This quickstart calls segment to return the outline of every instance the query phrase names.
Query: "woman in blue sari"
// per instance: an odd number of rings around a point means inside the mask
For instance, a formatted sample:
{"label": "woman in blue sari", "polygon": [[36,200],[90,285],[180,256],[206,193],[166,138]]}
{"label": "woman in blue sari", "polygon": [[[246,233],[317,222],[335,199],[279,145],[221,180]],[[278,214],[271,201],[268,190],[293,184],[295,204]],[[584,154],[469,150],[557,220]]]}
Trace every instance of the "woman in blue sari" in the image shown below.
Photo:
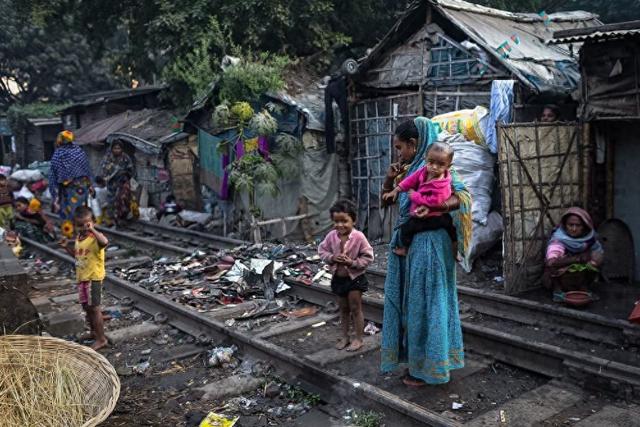
{"label": "woman in blue sari", "polygon": [[[450,381],[450,370],[464,367],[464,355],[456,286],[456,261],[453,256],[451,239],[443,228],[416,234],[406,257],[400,257],[390,250],[385,285],[385,296],[381,359],[381,368],[384,373],[394,370],[404,363],[408,369],[402,381],[409,386],[421,386],[427,384],[441,384]],[[387,193],[403,178],[424,166],[424,158],[428,146],[437,139],[437,126],[423,116],[399,125],[394,138],[394,145],[399,154],[401,163],[391,166],[382,190]],[[453,194],[438,210],[444,212],[451,212],[457,229],[460,255],[465,256],[471,238],[471,197],[456,171],[451,167]],[[390,248],[396,248],[399,237],[399,225],[408,220],[410,203],[407,193],[399,195],[399,219],[390,243]],[[425,207],[419,216],[426,216]]]}

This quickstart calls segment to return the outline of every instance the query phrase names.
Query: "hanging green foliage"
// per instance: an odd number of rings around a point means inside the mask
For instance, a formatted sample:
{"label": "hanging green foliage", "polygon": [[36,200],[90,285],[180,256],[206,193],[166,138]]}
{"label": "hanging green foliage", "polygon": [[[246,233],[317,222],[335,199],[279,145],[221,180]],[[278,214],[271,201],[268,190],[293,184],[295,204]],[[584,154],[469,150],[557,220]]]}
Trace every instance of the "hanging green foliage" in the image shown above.
{"label": "hanging green foliage", "polygon": [[239,64],[229,67],[222,75],[219,84],[220,89],[219,96],[220,100],[232,103],[239,102],[256,102],[266,93],[281,90],[286,85],[282,76],[284,68],[292,62],[286,57],[266,54],[262,54],[255,60],[243,60]]}
{"label": "hanging green foliage", "polygon": [[271,116],[267,110],[263,110],[253,116],[249,123],[249,127],[255,134],[263,136],[269,136],[276,133],[278,128],[278,123],[276,119]]}
{"label": "hanging green foliage", "polygon": [[231,112],[229,107],[227,103],[221,103],[215,107],[212,117],[214,127],[218,129],[226,128],[231,126]]}
{"label": "hanging green foliage", "polygon": [[229,167],[230,175],[230,183],[235,191],[252,194],[256,190],[262,194],[269,194],[273,196],[278,194],[277,182],[279,177],[278,171],[275,169],[274,165],[268,162],[258,153],[250,153],[233,162]]}
{"label": "hanging green foliage", "polygon": [[237,102],[233,104],[230,111],[232,118],[238,121],[240,126],[242,126],[250,121],[254,114],[254,110],[248,102]]}

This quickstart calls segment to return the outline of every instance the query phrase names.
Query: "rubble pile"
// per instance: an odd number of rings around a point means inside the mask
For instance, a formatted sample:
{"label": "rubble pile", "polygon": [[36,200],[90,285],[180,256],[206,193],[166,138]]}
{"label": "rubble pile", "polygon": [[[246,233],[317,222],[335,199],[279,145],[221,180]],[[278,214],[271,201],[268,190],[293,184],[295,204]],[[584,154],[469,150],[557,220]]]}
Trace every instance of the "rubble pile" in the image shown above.
{"label": "rubble pile", "polygon": [[253,302],[255,308],[251,308],[241,317],[248,318],[274,314],[286,311],[292,302],[279,296],[290,287],[285,283],[286,279],[309,285],[324,282],[328,284],[331,278],[330,273],[321,265],[315,246],[309,245],[286,246],[281,244],[256,244],[251,246],[244,246],[228,251],[221,251],[213,255],[198,251],[187,257],[164,257],[132,266],[114,269],[114,273],[121,278],[139,285],[152,292],[163,295],[176,302],[193,307],[200,312],[207,312],[226,305]]}

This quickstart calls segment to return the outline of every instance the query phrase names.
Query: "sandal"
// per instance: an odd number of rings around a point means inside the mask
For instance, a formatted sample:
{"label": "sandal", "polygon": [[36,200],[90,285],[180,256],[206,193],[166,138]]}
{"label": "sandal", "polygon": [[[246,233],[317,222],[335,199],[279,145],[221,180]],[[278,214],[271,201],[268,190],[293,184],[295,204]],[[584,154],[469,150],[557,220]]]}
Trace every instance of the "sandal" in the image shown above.
{"label": "sandal", "polygon": [[407,375],[402,378],[402,382],[407,386],[410,387],[415,387],[415,388],[427,386],[425,381],[421,380],[413,377],[409,375]]}

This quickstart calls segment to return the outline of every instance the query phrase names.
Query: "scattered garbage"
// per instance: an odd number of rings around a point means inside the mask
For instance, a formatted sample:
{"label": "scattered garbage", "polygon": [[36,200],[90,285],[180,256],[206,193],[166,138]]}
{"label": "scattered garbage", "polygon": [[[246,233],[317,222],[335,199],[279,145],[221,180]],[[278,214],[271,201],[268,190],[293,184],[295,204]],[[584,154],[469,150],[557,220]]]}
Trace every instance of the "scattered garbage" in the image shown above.
{"label": "scattered garbage", "polygon": [[210,412],[202,421],[198,427],[232,427],[236,424],[240,417],[228,417],[212,412]]}
{"label": "scattered garbage", "polygon": [[305,307],[298,309],[293,310],[286,312],[281,312],[282,315],[289,318],[299,318],[311,316],[315,315],[318,311],[318,307],[312,306]]}
{"label": "scattered garbage", "polygon": [[281,390],[280,389],[280,385],[274,382],[270,382],[265,385],[264,389],[263,394],[265,398],[274,398],[280,395]]}
{"label": "scattered garbage", "polygon": [[237,351],[237,347],[234,345],[230,347],[216,347],[208,352],[208,366],[214,367],[223,366],[229,364],[233,361],[233,357],[236,351]]}
{"label": "scattered garbage", "polygon": [[452,403],[452,409],[455,410],[459,410],[463,408],[463,403],[453,402]]}
{"label": "scattered garbage", "polygon": [[168,317],[165,313],[161,312],[159,312],[154,315],[154,321],[159,324],[163,324],[167,322],[168,321]]}
{"label": "scattered garbage", "polygon": [[148,370],[150,366],[150,362],[149,361],[145,361],[132,366],[132,371],[135,373],[139,374],[143,374]]}
{"label": "scattered garbage", "polygon": [[364,333],[370,335],[374,335],[381,331],[380,330],[373,322],[368,322],[364,329]]}

